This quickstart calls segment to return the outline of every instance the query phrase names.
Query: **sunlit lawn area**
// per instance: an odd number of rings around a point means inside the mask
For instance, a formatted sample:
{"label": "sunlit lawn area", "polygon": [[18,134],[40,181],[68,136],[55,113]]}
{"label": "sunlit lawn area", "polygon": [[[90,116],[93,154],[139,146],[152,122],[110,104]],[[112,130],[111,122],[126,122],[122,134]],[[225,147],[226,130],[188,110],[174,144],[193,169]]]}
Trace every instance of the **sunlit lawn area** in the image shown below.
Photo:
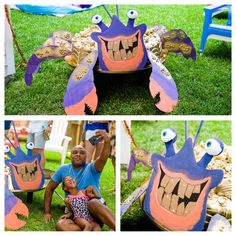
{"label": "sunlit lawn area", "polygon": [[[191,60],[185,60],[182,56],[170,55],[164,64],[168,68],[177,85],[179,94],[179,104],[171,114],[195,114],[202,115],[209,114],[216,115],[231,114],[231,44],[220,41],[212,40],[208,40],[203,57],[197,53],[197,59],[195,62]],[[73,69],[62,60],[48,60],[42,64],[38,74],[34,78],[33,83],[30,87],[26,87],[24,80],[25,67],[17,68],[14,78],[6,85],[5,94],[5,110],[6,114],[45,114],[49,115],[58,114],[64,114],[63,103],[63,98],[66,88],[68,80]],[[122,76],[112,76],[102,75],[94,77],[96,84],[100,84],[98,91],[99,95],[99,100],[96,114],[127,114],[154,115],[162,113],[155,108],[154,103],[149,91],[149,72],[144,73],[132,74]],[[32,53],[45,42],[50,33],[59,30],[67,30],[73,33],[79,32],[92,24],[91,17],[95,14],[100,14],[106,24],[110,24],[110,20],[101,6],[90,11],[86,11],[61,18],[53,16],[32,15],[14,10],[11,11],[12,22],[17,38],[26,58],[29,59]],[[204,17],[203,12],[204,5],[121,5],[119,11],[122,22],[127,23],[127,11],[131,8],[137,9],[139,15],[135,22],[136,25],[146,23],[148,27],[154,26],[158,24],[164,25],[168,29],[181,28],[190,36],[198,53],[200,44]],[[224,24],[228,20],[225,14],[213,20],[214,23]],[[15,51],[15,59],[17,65],[21,63],[19,55]],[[115,6],[108,6],[111,12],[115,13]]]}
{"label": "sunlit lawn area", "polygon": [[[132,121],[132,132],[134,139],[139,147],[144,148],[152,153],[161,153],[164,151],[165,147],[160,138],[162,130],[166,128],[174,128],[177,133],[177,149],[180,149],[184,143],[185,139],[184,121]],[[128,231],[147,231],[158,230],[157,226],[152,223],[145,214],[140,205],[139,199],[136,201],[125,214],[121,219],[121,230]],[[205,142],[212,137],[217,137],[223,141],[226,145],[231,146],[231,121],[205,121],[199,135],[197,145],[202,141]],[[151,171],[142,165],[138,164],[132,174],[132,179],[129,183],[127,180],[127,169],[121,169],[121,203],[138,187],[151,175]],[[189,124],[189,135],[194,138],[198,128],[199,122],[197,121],[190,121]]]}
{"label": "sunlit lawn area", "polygon": [[[64,203],[54,192],[52,204],[52,209],[53,221],[49,223],[45,223],[43,220],[44,193],[44,190],[33,193],[33,202],[30,204],[26,202],[26,193],[20,193],[16,194],[27,206],[29,209],[29,216],[27,220],[26,219],[27,224],[19,231],[55,231],[55,224],[60,216],[63,215],[65,207],[64,208]],[[101,188],[101,195],[105,200],[107,205],[113,212],[115,215],[115,191],[114,193],[115,183],[114,170],[110,158],[105,167],[101,176],[100,186]],[[60,165],[60,155],[50,152],[46,152],[46,168],[55,171]],[[65,196],[61,188],[60,184],[56,190],[63,196]],[[103,226],[103,230],[109,230],[108,226]],[[68,158],[65,162],[69,162]]]}

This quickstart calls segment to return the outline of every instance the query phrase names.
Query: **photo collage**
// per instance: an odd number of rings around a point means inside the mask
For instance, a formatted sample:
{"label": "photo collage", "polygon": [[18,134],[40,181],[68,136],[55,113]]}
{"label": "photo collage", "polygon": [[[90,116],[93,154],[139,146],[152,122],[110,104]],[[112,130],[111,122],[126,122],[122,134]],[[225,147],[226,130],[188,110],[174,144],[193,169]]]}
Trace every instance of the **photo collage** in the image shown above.
{"label": "photo collage", "polygon": [[234,78],[232,63],[234,56],[232,42],[233,1],[202,1],[188,0],[144,1],[66,1],[62,0],[37,2],[32,0],[18,1],[4,0],[0,2],[2,15],[1,24],[4,33],[2,63],[4,82],[2,86],[2,107],[1,120],[4,134],[1,139],[4,146],[4,161],[2,171],[2,211],[4,215],[2,221],[2,234],[43,231],[47,234],[58,231],[73,231],[81,233],[85,231],[105,231],[119,235],[143,232],[168,231],[176,234],[180,231],[199,231],[234,233],[233,217],[232,158],[235,135]]}

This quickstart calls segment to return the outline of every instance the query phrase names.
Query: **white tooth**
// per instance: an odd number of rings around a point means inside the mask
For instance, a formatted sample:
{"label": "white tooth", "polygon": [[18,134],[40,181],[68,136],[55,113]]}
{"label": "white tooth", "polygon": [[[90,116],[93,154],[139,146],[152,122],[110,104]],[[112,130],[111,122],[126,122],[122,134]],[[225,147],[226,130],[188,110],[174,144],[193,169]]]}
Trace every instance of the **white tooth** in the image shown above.
{"label": "white tooth", "polygon": [[187,185],[181,178],[178,190],[178,196],[183,199],[184,197],[187,186]]}
{"label": "white tooth", "polygon": [[111,49],[113,49],[113,43],[114,45],[113,41],[108,41],[108,50]]}
{"label": "white tooth", "polygon": [[136,56],[138,48],[139,47],[135,47],[134,49],[133,47],[133,56]]}
{"label": "white tooth", "polygon": [[163,198],[161,206],[162,205],[165,209],[169,210],[170,205],[171,201],[171,194],[169,194],[165,193]]}
{"label": "white tooth", "polygon": [[114,61],[113,50],[108,50],[108,54],[110,58],[110,59]]}
{"label": "white tooth", "polygon": [[184,213],[185,216],[190,213],[196,204],[196,202],[189,202],[186,207]]}
{"label": "white tooth", "polygon": [[128,59],[125,49],[121,49],[120,52],[122,60],[127,60]]}
{"label": "white tooth", "polygon": [[186,197],[190,198],[192,194],[194,187],[193,185],[188,185],[185,193]]}
{"label": "white tooth", "polygon": [[171,199],[170,210],[171,212],[176,213],[178,205],[178,201],[179,197],[177,195],[173,194]]}
{"label": "white tooth", "polygon": [[165,189],[165,192],[168,193],[172,193],[176,185],[179,181],[181,179],[177,178],[170,178],[170,179]]}
{"label": "white tooth", "polygon": [[193,190],[193,193],[200,193],[200,185],[196,185]]}
{"label": "white tooth", "polygon": [[132,40],[134,42],[138,41],[137,40],[137,37],[135,35]]}
{"label": "white tooth", "polygon": [[170,177],[166,175],[164,175],[163,179],[162,177],[161,185],[162,187],[166,187],[166,186],[168,183],[170,179]]}
{"label": "white tooth", "polygon": [[115,51],[119,51],[120,40],[116,40],[118,41],[114,41],[113,50],[113,51],[117,52]]}
{"label": "white tooth", "polygon": [[129,50],[127,54],[128,58],[128,59],[132,59],[133,56],[131,51]]}
{"label": "white tooth", "polygon": [[157,192],[157,198],[159,203],[161,204],[162,203],[162,199],[164,191],[164,188],[160,187],[159,188]]}
{"label": "white tooth", "polygon": [[121,60],[121,56],[119,51],[115,51],[117,52],[114,52],[114,55],[115,61],[120,61]]}
{"label": "white tooth", "polygon": [[133,46],[133,42],[132,38],[129,38],[128,41],[128,46],[132,47]]}
{"label": "white tooth", "polygon": [[177,215],[182,216],[184,213],[184,209],[185,211],[184,206],[184,202],[183,202],[179,204],[177,210]]}
{"label": "white tooth", "polygon": [[128,43],[129,42],[125,39],[124,39],[122,40],[121,40],[123,48],[126,49],[128,49],[129,48]]}

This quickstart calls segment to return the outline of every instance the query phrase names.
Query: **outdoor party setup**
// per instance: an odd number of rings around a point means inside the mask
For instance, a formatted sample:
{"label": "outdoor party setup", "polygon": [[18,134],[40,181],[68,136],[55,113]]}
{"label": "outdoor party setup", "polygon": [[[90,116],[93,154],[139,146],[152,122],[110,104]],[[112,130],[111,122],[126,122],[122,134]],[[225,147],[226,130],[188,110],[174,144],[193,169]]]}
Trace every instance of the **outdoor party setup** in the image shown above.
{"label": "outdoor party setup", "polygon": [[64,108],[67,115],[78,115],[85,114],[85,109],[89,108],[94,114],[98,104],[98,99],[94,82],[94,70],[102,72],[105,77],[105,73],[118,74],[122,77],[122,74],[151,68],[149,88],[155,104],[158,109],[164,112],[171,112],[178,103],[178,93],[176,84],[167,69],[162,63],[166,58],[169,52],[181,53],[186,59],[191,58],[196,60],[196,51],[190,38],[181,29],[167,30],[162,26],[158,25],[149,29],[143,24],[134,27],[134,22],[138,15],[137,10],[128,10],[128,24],[122,23],[119,17],[119,11],[116,4],[116,14],[112,16],[106,7],[102,5],[111,20],[111,24],[108,26],[104,24],[100,15],[94,15],[91,20],[95,25],[79,33],[74,35],[70,32],[61,30],[51,33],[45,43],[33,53],[28,62],[25,74],[25,81],[27,85],[31,84],[33,79],[33,75],[38,73],[39,67],[42,62],[48,59],[55,59],[60,58],[65,59],[67,63],[75,68],[69,79],[66,92],[64,96]]}
{"label": "outdoor party setup", "polygon": [[13,144],[9,137],[5,134],[6,139],[7,139],[14,150],[15,154],[11,152],[10,148],[7,144],[5,147],[5,155],[9,156],[5,160],[5,165],[8,170],[5,180],[5,228],[16,230],[24,226],[26,222],[25,222],[17,217],[17,214],[20,214],[28,218],[28,209],[24,203],[12,193],[12,191],[19,192],[30,192],[40,190],[44,187],[44,175],[43,170],[40,164],[41,156],[40,154],[33,154],[32,151],[35,145],[31,142],[27,143],[26,147],[28,151],[27,154],[23,151],[20,145],[17,133],[15,128],[14,121],[12,124],[18,145]]}
{"label": "outdoor party setup", "polygon": [[[133,139],[131,141],[134,147],[131,156],[128,168],[128,180],[130,181],[132,177],[132,172],[137,164],[140,163],[153,171],[148,179],[130,195],[121,205],[121,217],[129,209],[136,199],[140,198],[141,206],[150,220],[161,229],[169,231],[200,231],[204,229],[206,221],[207,209],[207,202],[210,190],[217,187],[221,182],[225,174],[222,169],[207,168],[213,157],[221,154],[224,150],[224,144],[217,138],[212,138],[206,141],[205,148],[205,152],[197,161],[195,155],[194,148],[203,123],[203,120],[200,125],[194,140],[188,136],[188,123],[185,121],[185,143],[177,152],[173,146],[177,139],[177,135],[174,129],[168,128],[162,131],[161,135],[161,139],[165,146],[165,154],[151,153],[144,149],[137,147]],[[215,225],[220,223],[223,229],[230,230],[230,223],[224,216],[220,215],[215,212],[211,218],[208,229],[216,227]]]}

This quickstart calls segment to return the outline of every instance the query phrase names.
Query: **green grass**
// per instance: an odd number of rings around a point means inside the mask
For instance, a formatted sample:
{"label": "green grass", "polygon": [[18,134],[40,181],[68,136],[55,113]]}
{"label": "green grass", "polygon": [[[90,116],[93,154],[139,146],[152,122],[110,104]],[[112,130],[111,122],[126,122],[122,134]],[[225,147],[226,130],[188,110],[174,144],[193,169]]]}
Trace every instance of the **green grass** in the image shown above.
{"label": "green grass", "polygon": [[[192,60],[185,60],[182,56],[170,55],[165,64],[175,81],[177,85],[179,93],[179,104],[171,114],[199,114],[226,115],[231,114],[231,44],[213,40],[208,40],[205,52],[203,56],[197,55],[197,59],[194,63]],[[30,87],[26,87],[24,80],[24,75],[25,69],[21,67],[17,69],[14,79],[6,85],[5,94],[5,110],[6,114],[23,114],[27,115],[32,114],[64,114],[63,103],[63,97],[66,90],[67,82],[73,69],[62,60],[50,60],[43,63],[39,72],[34,78],[33,83]],[[148,78],[149,72],[133,74],[122,76],[110,76],[100,75],[95,78],[96,84],[98,84],[99,102],[96,114],[129,114],[154,115],[162,113],[155,108],[154,103],[150,95],[148,83],[150,82]],[[62,18],[51,16],[41,16],[28,14],[15,10],[11,12],[12,20],[15,33],[27,60],[37,48],[44,43],[50,33],[57,30],[66,30],[76,33],[91,25],[91,17],[97,13],[102,15],[104,22],[108,24],[110,21],[103,9],[100,7],[93,10],[75,14]],[[136,5],[135,8],[140,12],[135,24],[146,23],[148,27],[158,24],[162,24],[168,29],[181,28],[190,36],[198,53],[200,44],[203,22],[204,18],[203,13],[203,5]],[[120,16],[123,22],[127,22],[127,10],[134,6],[120,5]],[[214,18],[215,23],[223,24],[227,21],[225,17]],[[21,62],[17,53],[15,53],[16,65]],[[114,5],[108,7],[113,13],[115,10]]]}
{"label": "green grass", "polygon": [[[33,204],[26,203],[26,193],[20,193],[16,194],[27,206],[29,210],[29,216],[27,220],[26,219],[27,224],[19,231],[55,231],[55,224],[59,218],[64,212],[64,203],[54,192],[52,203],[52,209],[53,221],[46,224],[43,220],[43,214],[44,190],[34,193]],[[112,191],[115,187],[115,180],[113,167],[110,158],[105,167],[101,176],[100,184],[102,197],[106,200],[107,205],[113,212],[115,215],[115,193]],[[53,170],[56,170],[60,165],[60,155],[55,153],[46,152],[46,168]],[[57,190],[63,197],[64,195],[60,184],[57,189]],[[109,230],[108,226],[103,226],[103,230]],[[69,162],[68,158],[66,162]]]}
{"label": "green grass", "polygon": [[[164,129],[170,127],[175,129],[177,133],[178,137],[177,142],[177,147],[180,148],[183,144],[185,139],[184,130],[184,121],[132,121],[132,133],[136,142],[138,146],[146,149],[151,152],[162,153],[165,147],[160,138],[161,132]],[[157,230],[157,227],[151,223],[143,211],[140,205],[139,200],[136,201],[121,219],[121,230],[128,231],[132,230],[139,231],[146,231]],[[227,145],[231,145],[231,121],[205,121],[199,136],[197,144],[208,139],[214,136],[219,138]],[[127,170],[123,168],[121,171],[121,203],[138,187],[143,183],[146,178],[150,176],[151,172],[150,170],[140,164],[138,164],[133,172],[131,182],[127,182]],[[199,122],[195,121],[189,121],[189,134],[194,137],[196,133],[198,128]]]}

